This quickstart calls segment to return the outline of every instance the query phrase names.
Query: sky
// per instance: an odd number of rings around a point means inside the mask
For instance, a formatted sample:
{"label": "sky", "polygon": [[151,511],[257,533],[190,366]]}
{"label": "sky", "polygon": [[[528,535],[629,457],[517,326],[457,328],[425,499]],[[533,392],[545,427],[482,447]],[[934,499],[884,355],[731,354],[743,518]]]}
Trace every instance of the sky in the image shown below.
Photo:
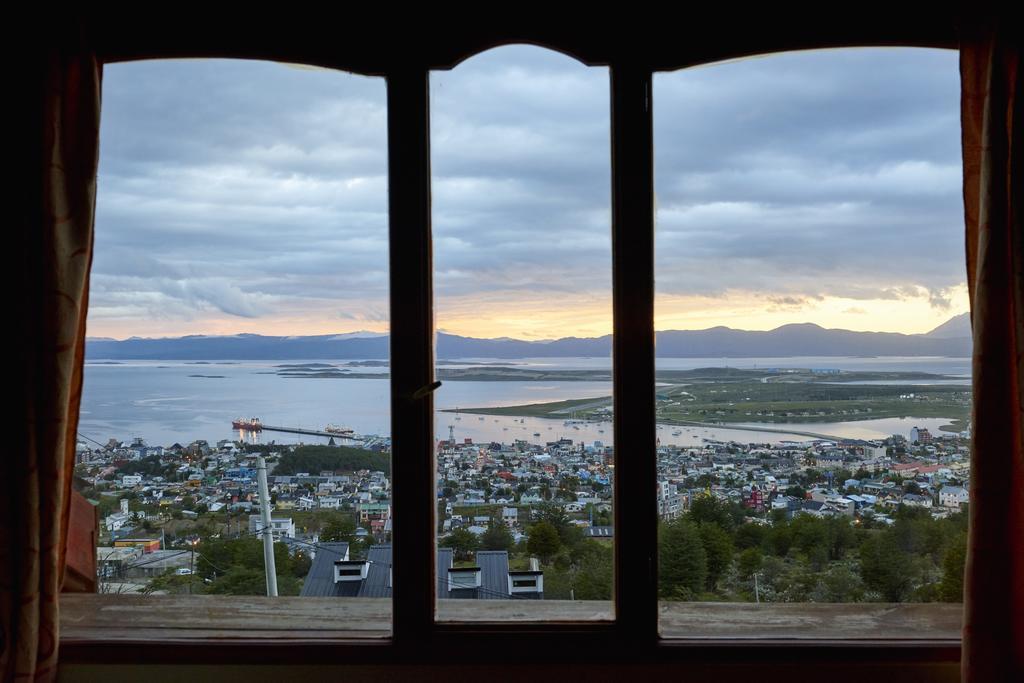
{"label": "sky", "polygon": [[[967,309],[964,271],[956,52],[920,49],[857,49],[781,54],[657,74],[654,84],[657,329],[699,329],[717,325],[767,330],[794,321],[857,330],[925,332]],[[224,60],[179,60],[116,64],[105,66],[95,247],[88,331],[90,337],[166,336],[249,333],[293,335],[387,331],[387,173],[386,96],[384,80],[292,65]],[[436,322],[440,330],[469,336],[537,339],[608,334],[611,330],[611,265],[608,71],[536,47],[510,46],[483,53],[431,78],[431,130]]]}

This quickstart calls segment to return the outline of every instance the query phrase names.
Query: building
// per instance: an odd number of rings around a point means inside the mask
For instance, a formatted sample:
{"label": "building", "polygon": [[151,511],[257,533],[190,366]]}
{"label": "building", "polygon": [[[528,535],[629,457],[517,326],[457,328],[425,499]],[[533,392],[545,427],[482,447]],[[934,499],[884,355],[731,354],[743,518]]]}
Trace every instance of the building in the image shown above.
{"label": "building", "polygon": [[910,442],[913,443],[927,444],[932,442],[933,438],[928,429],[915,426],[910,430]]}
{"label": "building", "polygon": [[[295,538],[296,532],[296,528],[293,519],[289,517],[287,518],[271,518],[272,533],[276,541],[285,538]],[[260,515],[249,515],[249,532],[254,535],[259,534],[262,529],[262,520]]]}
{"label": "building", "polygon": [[[438,599],[478,599],[482,600],[543,599],[543,572],[537,569],[517,571],[509,569],[507,551],[478,551],[475,556],[476,566],[454,567],[452,549],[438,548],[437,559]],[[322,543],[319,547],[299,595],[306,597],[367,597],[390,598],[392,593],[391,548],[389,544],[372,546],[365,560],[350,559],[348,543]]]}
{"label": "building", "polygon": [[966,488],[958,486],[944,486],[939,493],[939,503],[941,507],[956,509],[969,502],[969,493]]}

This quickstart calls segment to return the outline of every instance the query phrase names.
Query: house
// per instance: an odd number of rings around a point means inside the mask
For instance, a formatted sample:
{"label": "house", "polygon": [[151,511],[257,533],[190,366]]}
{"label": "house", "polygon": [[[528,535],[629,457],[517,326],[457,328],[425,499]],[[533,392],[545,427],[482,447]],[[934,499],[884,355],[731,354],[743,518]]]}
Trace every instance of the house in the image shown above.
{"label": "house", "polygon": [[[291,538],[295,538],[296,532],[296,527],[292,518],[271,518],[272,533],[276,541],[280,540],[284,537]],[[261,532],[262,526],[261,515],[249,515],[249,533],[255,535]]]}
{"label": "house", "polygon": [[127,578],[150,578],[162,575],[169,571],[186,570],[193,568],[195,563],[201,560],[200,553],[174,549],[168,550],[155,550],[145,554],[142,561],[126,563],[123,576]]}
{"label": "house", "polygon": [[969,503],[969,493],[966,488],[958,486],[944,486],[939,493],[939,502],[940,506],[948,508],[958,509],[964,504]]}
{"label": "house", "polygon": [[135,547],[96,547],[98,572],[101,577],[120,577],[125,576],[127,566],[140,559],[143,554],[141,548]]}
{"label": "house", "polygon": [[[543,599],[543,572],[537,569],[525,570],[509,570],[507,551],[478,551],[475,556],[476,565],[469,567],[454,567],[452,549],[438,548],[437,559],[438,599],[470,599],[493,600],[525,599],[532,600]],[[321,543],[299,594],[304,597],[369,597],[390,598],[392,593],[391,548],[389,544],[372,546],[365,560],[350,559],[348,543]]]}
{"label": "house", "polygon": [[602,539],[611,539],[614,535],[612,526],[591,526],[584,528],[583,532],[585,538]]}
{"label": "house", "polygon": [[356,509],[361,523],[366,523],[374,519],[378,519],[383,520],[390,519],[391,513],[391,508],[389,503],[385,502],[361,502],[357,504]]}
{"label": "house", "polygon": [[162,545],[160,538],[151,539],[149,538],[120,538],[115,540],[113,544],[115,548],[130,547],[139,548],[143,554],[151,554],[160,550]]}
{"label": "house", "polygon": [[475,555],[476,566],[456,567],[452,565],[452,553],[450,549],[438,549],[438,599],[465,599],[498,600],[519,599],[536,600],[543,599],[543,572],[536,569],[517,571],[509,569],[508,553],[504,551],[478,551]]}
{"label": "house", "polygon": [[905,493],[900,501],[904,505],[915,507],[930,508],[933,506],[932,497],[928,496],[910,493]]}
{"label": "house", "polygon": [[502,521],[510,527],[514,527],[518,521],[518,508],[514,507],[502,507]]}

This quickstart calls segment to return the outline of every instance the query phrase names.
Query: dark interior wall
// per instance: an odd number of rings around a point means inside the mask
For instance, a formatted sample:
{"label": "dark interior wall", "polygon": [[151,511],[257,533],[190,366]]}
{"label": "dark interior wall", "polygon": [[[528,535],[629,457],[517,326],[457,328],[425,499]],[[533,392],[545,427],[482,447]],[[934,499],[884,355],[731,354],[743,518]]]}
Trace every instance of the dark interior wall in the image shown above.
{"label": "dark interior wall", "polygon": [[829,19],[793,9],[752,9],[729,6],[723,9],[692,9],[670,21],[615,6],[590,16],[560,19],[521,12],[513,17],[475,21],[473,16],[454,17],[439,10],[406,20],[394,14],[326,11],[315,16],[233,16],[220,10],[199,17],[175,12],[154,21],[132,21],[120,13],[101,11],[82,20],[82,29],[107,61],[167,57],[238,57],[307,63],[381,75],[391,68],[451,68],[468,57],[492,47],[513,43],[535,44],[557,50],[590,64],[609,64],[612,60],[643,64],[655,70],[666,70],[760,53],[827,47],[880,46],[956,47],[959,18],[955,11],[922,13],[888,7],[884,10],[850,5],[849,16],[830,15]]}
{"label": "dark interior wall", "polygon": [[[249,682],[272,681],[279,683],[321,681],[441,681],[452,683],[459,681],[486,681],[490,683],[521,681],[540,683],[544,681],[600,683],[618,681],[665,681],[682,682],[713,681],[717,683],[750,683],[756,681],[819,680],[837,683],[875,681],[950,683],[960,680],[959,663],[837,666],[802,663],[714,667],[679,664],[665,665],[517,665],[504,662],[490,666],[464,666],[457,664],[438,666],[399,666],[383,664],[376,666],[310,666],[298,664],[285,666],[146,666],[64,665],[57,680],[61,683],[107,683],[124,680],[166,683],[185,681],[197,683],[244,680]],[[495,659],[513,661],[521,658],[514,652],[495,652]],[[451,659],[455,662],[460,658],[458,652],[452,652]]]}
{"label": "dark interior wall", "polygon": [[[244,57],[315,64],[380,75],[391,69],[447,68],[484,49],[506,43],[533,43],[557,49],[593,65],[624,61],[655,69],[670,69],[757,53],[832,46],[885,45],[956,47],[957,16],[950,14],[918,14],[872,11],[850,4],[850,17],[842,17],[842,7],[828,19],[805,13],[762,10],[750,11],[731,5],[723,10],[690,11],[676,22],[654,21],[614,7],[592,21],[556,21],[543,17],[490,20],[474,26],[471,17],[436,16],[415,23],[392,16],[365,17],[352,13],[310,16],[245,15],[169,13],[164,16],[128,16],[106,10],[74,21],[86,43],[94,45],[106,61],[170,57]],[[855,657],[833,660],[751,661],[747,664],[729,663],[726,656],[713,663],[619,664],[595,663],[585,647],[571,646],[565,653],[566,664],[524,664],[531,654],[513,642],[492,645],[494,665],[458,666],[466,658],[454,647],[448,665],[389,664],[383,654],[380,664],[340,665],[304,665],[300,659],[255,665],[240,665],[237,658],[224,656],[224,663],[183,665],[149,662],[144,651],[118,656],[119,661],[135,661],[129,665],[65,660],[60,672],[60,681],[144,680],[150,683],[165,681],[252,681],[373,680],[600,681],[637,680],[736,681],[821,678],[830,681],[959,681],[959,662],[888,661],[872,648],[858,648]],[[215,653],[219,646],[212,641],[202,649]]]}

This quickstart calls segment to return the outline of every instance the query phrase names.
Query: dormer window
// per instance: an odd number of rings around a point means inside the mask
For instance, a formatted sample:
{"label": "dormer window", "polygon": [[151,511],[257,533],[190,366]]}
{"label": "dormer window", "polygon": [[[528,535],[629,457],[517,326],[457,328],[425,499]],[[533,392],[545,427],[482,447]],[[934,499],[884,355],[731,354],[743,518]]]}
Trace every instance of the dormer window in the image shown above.
{"label": "dormer window", "polygon": [[543,584],[543,572],[539,570],[523,570],[521,571],[509,571],[508,576],[508,586],[509,594],[514,598],[542,598],[544,589]]}
{"label": "dormer window", "polygon": [[369,562],[364,560],[339,560],[335,562],[334,571],[334,583],[363,581],[367,578]]}
{"label": "dormer window", "polygon": [[448,572],[448,590],[450,591],[480,588],[482,584],[481,567],[476,566],[470,567],[449,568]]}

